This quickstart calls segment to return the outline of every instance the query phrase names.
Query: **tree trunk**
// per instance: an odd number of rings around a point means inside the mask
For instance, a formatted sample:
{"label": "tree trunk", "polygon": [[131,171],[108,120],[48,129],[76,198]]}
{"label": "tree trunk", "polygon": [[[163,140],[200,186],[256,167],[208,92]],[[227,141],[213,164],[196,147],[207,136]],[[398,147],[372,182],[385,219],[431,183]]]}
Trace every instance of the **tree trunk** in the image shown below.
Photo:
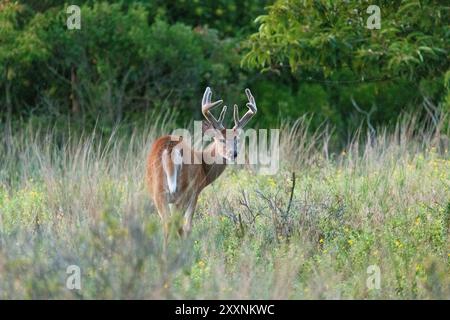
{"label": "tree trunk", "polygon": [[71,110],[72,114],[76,115],[79,114],[80,110],[79,102],[77,92],[77,82],[78,84],[77,78],[76,67],[72,65],[71,70],[71,93],[70,97],[71,101]]}

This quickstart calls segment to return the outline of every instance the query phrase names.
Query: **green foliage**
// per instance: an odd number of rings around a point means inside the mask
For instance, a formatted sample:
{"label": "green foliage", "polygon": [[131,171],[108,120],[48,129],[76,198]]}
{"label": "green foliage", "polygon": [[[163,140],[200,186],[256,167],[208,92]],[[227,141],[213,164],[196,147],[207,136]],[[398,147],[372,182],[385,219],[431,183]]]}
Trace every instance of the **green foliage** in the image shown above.
{"label": "green foliage", "polygon": [[[356,114],[349,101],[353,95],[357,103],[363,105],[364,112],[369,112],[373,104],[378,108],[373,117],[380,122],[395,118],[398,111],[407,107],[411,110],[426,97],[431,98],[436,104],[444,102],[449,90],[444,88],[444,73],[449,70],[450,30],[448,24],[450,18],[448,8],[440,1],[429,0],[423,1],[410,0],[406,1],[329,1],[279,0],[269,7],[267,14],[258,17],[259,31],[251,36],[247,42],[249,50],[243,59],[243,64],[247,67],[282,72],[287,65],[300,83],[314,82],[323,86],[328,93],[328,102],[322,110],[318,107],[320,113],[329,114],[329,107],[338,109],[338,119],[346,119],[350,113]],[[365,11],[370,4],[377,4],[381,9],[381,29],[370,30],[365,26],[369,14]],[[347,128],[352,123],[343,121]]]}
{"label": "green foliage", "polygon": [[439,1],[374,1],[381,7],[381,30],[371,30],[365,27],[368,15],[365,9],[369,6],[365,0],[344,2],[326,1],[280,0],[270,7],[268,14],[257,18],[260,25],[259,32],[250,37],[251,50],[244,61],[250,65],[265,68],[277,67],[281,62],[288,62],[293,71],[306,69],[327,76],[342,68],[349,68],[362,78],[392,78],[397,76],[414,79],[439,75],[449,67],[447,58],[450,40],[448,25],[449,16],[448,9]]}
{"label": "green foliage", "polygon": [[259,108],[257,122],[262,127],[269,127],[274,125],[274,119],[279,122],[283,119],[295,119],[300,114],[307,114],[312,116],[312,121],[311,126],[316,129],[322,124],[331,122],[334,123],[339,123],[339,114],[329,106],[329,94],[322,86],[315,84],[306,84],[301,86],[297,92],[290,85],[278,83],[270,80],[261,80],[254,83],[253,87],[254,93],[258,98],[258,102]]}
{"label": "green foliage", "polygon": [[[149,11],[144,5],[132,4],[125,11],[122,5],[102,2],[91,5],[86,4],[81,7],[82,30],[67,30],[65,24],[67,15],[61,6],[53,6],[40,13],[33,14],[22,29],[14,30],[17,13],[25,7],[10,4],[2,17],[9,30],[0,58],[2,65],[12,65],[9,74],[17,68],[24,72],[17,76],[17,82],[11,83],[11,79],[1,82],[0,87],[11,88],[16,112],[26,113],[28,108],[17,108],[24,105],[37,105],[33,112],[49,112],[55,115],[70,113],[80,116],[89,123],[97,120],[100,114],[100,127],[108,128],[117,121],[146,110],[163,110],[168,107],[179,109],[183,117],[198,115],[199,97],[207,84],[211,85],[225,97],[241,89],[241,78],[235,40],[219,40],[217,32],[209,29],[193,29],[183,24],[169,24],[160,19],[148,24]],[[18,40],[25,44],[21,47],[17,45]]]}
{"label": "green foliage", "polygon": [[156,2],[156,6],[160,16],[162,16],[172,23],[180,21],[189,25],[196,26],[201,26],[205,25],[217,30],[223,35],[244,35],[256,30],[253,20],[257,16],[263,13],[265,6],[272,3],[272,0],[218,0],[214,1],[202,0],[161,0]]}
{"label": "green foliage", "polygon": [[[82,126],[96,126],[108,134],[114,124],[124,120],[138,122],[146,111],[175,110],[180,124],[200,117],[199,100],[207,84],[229,105],[236,103],[243,107],[243,88],[250,87],[256,96],[259,109],[254,125],[273,127],[280,123],[281,118],[295,119],[305,114],[314,115],[310,125],[316,129],[325,122],[336,128],[337,138],[345,138],[362,124],[370,126],[392,122],[402,110],[421,112],[425,121],[432,114],[450,110],[448,76],[449,69],[448,55],[449,47],[448,10],[437,1],[376,1],[381,8],[381,30],[366,29],[368,1],[319,1],[281,0],[273,2],[264,0],[232,1],[144,1],[138,0],[104,1],[81,0],[76,3],[81,6],[82,30],[68,30],[66,24],[68,3],[60,0],[32,1],[3,0],[0,13],[0,118],[9,120],[37,115],[55,118],[68,115]],[[255,16],[265,13],[258,18],[259,31],[252,35]]]}

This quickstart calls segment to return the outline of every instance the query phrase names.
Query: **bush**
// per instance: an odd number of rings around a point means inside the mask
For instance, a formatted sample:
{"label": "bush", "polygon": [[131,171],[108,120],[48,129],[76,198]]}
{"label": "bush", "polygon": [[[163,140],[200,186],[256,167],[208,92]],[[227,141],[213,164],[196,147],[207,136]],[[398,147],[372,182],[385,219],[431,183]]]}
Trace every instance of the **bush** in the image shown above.
{"label": "bush", "polygon": [[[65,25],[66,13],[60,6],[48,8],[44,13],[35,13],[23,27],[18,27],[18,16],[3,14],[0,18],[18,28],[11,28],[11,36],[6,39],[6,46],[15,47],[16,42],[23,43],[15,55],[0,55],[0,60],[9,68],[3,74],[15,73],[13,78],[5,76],[0,85],[1,89],[10,88],[15,114],[46,113],[57,115],[70,113],[85,122],[92,123],[98,120],[101,127],[107,128],[117,121],[143,111],[167,108],[179,109],[184,116],[199,114],[199,101],[207,83],[227,97],[242,79],[239,67],[239,58],[234,40],[219,40],[217,31],[205,28],[193,29],[181,23],[171,25],[161,20],[148,24],[148,8],[138,4],[131,5],[124,11],[122,5],[100,2],[91,6],[86,4],[81,7],[82,21],[82,30],[67,30]],[[24,8],[18,5],[9,5],[10,11],[18,13]]]}

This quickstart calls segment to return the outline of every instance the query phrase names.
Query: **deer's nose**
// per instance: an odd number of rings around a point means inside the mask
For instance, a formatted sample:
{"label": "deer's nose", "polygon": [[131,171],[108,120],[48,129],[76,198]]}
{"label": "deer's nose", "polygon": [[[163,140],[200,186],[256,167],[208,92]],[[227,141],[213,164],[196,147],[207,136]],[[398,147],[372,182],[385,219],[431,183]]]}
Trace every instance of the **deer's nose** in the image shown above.
{"label": "deer's nose", "polygon": [[235,149],[234,154],[234,158],[237,158],[238,154],[238,153]]}

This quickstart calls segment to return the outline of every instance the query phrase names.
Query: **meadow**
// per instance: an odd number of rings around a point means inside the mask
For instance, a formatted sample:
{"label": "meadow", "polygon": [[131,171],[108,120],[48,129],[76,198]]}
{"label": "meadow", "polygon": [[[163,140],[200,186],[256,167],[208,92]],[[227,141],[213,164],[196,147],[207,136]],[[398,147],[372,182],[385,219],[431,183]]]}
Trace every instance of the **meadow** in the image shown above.
{"label": "meadow", "polygon": [[[0,140],[0,299],[7,299],[372,299],[450,299],[450,263],[449,236],[450,210],[450,173],[449,132],[441,128],[449,119],[444,117],[434,126],[419,125],[413,116],[404,115],[392,129],[378,128],[376,134],[366,135],[362,129],[342,148],[333,150],[329,145],[331,130],[308,130],[309,119],[304,117],[281,125],[281,168],[276,175],[258,175],[251,166],[231,167],[211,186],[202,193],[194,219],[192,234],[184,241],[172,235],[167,254],[163,254],[163,240],[160,222],[144,184],[145,160],[152,142],[157,136],[174,128],[172,117],[152,117],[145,128],[118,127],[106,136],[95,131],[60,130],[51,125],[22,124],[10,135],[5,128]],[[69,290],[66,286],[69,265],[79,266],[81,273],[81,289]],[[371,265],[380,270],[380,286],[376,289],[367,285]]]}

